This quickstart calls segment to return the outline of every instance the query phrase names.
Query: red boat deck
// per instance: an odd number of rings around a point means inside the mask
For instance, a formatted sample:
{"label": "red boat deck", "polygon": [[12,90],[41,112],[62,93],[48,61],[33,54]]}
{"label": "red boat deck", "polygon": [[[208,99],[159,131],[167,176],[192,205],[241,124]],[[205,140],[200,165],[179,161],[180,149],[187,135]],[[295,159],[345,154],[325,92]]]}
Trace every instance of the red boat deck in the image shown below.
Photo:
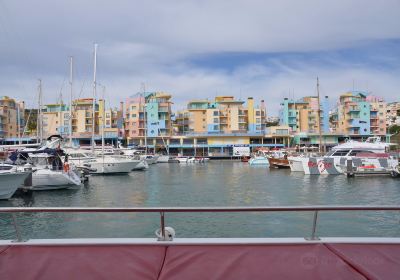
{"label": "red boat deck", "polygon": [[32,244],[28,243],[24,245],[18,244],[0,245],[0,279],[59,279],[216,279],[400,279],[400,244],[370,243],[324,243],[274,244],[223,244],[193,245],[149,244],[145,245],[135,244],[50,244],[46,245]]}

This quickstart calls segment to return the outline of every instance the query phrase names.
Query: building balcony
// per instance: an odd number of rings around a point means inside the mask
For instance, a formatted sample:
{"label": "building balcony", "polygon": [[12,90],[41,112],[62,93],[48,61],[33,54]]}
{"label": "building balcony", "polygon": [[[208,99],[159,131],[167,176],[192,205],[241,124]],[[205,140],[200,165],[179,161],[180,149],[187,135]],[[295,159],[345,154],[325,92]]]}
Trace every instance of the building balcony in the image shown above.
{"label": "building balcony", "polygon": [[353,112],[358,112],[361,110],[357,107],[351,107],[347,109],[347,113],[349,114]]}

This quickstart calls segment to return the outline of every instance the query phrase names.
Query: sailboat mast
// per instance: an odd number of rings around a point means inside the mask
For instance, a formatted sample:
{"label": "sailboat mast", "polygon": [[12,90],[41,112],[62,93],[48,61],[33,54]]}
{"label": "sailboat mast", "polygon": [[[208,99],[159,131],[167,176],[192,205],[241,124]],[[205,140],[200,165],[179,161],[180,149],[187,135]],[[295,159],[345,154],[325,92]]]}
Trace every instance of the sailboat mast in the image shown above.
{"label": "sailboat mast", "polygon": [[17,104],[17,123],[18,135],[19,143],[21,146],[22,142],[21,135],[21,130],[20,115],[20,105],[18,101]]}
{"label": "sailboat mast", "polygon": [[41,79],[39,79],[38,94],[38,111],[37,130],[37,142],[39,142],[39,139],[41,144],[43,137],[43,127],[42,108],[42,83]]}
{"label": "sailboat mast", "polygon": [[147,155],[148,150],[147,141],[147,120],[146,116],[147,106],[145,94],[145,84],[143,84],[143,91],[144,107],[144,126],[145,148],[145,154]]}
{"label": "sailboat mast", "polygon": [[70,78],[69,82],[70,86],[70,93],[69,112],[69,143],[72,148],[72,122],[73,116],[72,116],[73,90],[73,58],[71,55],[70,60]]}
{"label": "sailboat mast", "polygon": [[101,111],[102,116],[101,121],[101,132],[102,148],[103,162],[104,160],[104,149],[105,141],[104,137],[105,121],[105,89],[106,91],[105,86],[102,86],[103,90],[102,105],[102,113]]}
{"label": "sailboat mast", "polygon": [[319,153],[323,152],[322,151],[322,139],[321,122],[321,109],[320,100],[319,83],[319,79],[317,76],[317,94],[318,108],[317,113],[318,111],[318,117],[317,115],[318,120],[319,138]]}
{"label": "sailboat mast", "polygon": [[94,154],[95,138],[95,112],[96,94],[96,76],[97,58],[97,44],[94,44],[94,67],[93,86],[93,96],[92,115],[92,136],[91,145],[92,151]]}

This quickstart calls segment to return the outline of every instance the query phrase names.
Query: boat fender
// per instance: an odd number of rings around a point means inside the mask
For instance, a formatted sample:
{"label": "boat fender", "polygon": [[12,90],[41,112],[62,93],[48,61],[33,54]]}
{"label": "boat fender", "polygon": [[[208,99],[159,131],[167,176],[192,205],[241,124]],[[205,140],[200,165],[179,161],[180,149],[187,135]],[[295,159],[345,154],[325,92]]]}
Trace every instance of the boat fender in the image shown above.
{"label": "boat fender", "polygon": [[67,162],[65,162],[63,168],[64,166],[64,172],[68,172],[70,167],[69,168],[69,163]]}
{"label": "boat fender", "polygon": [[157,240],[160,241],[173,241],[173,240],[175,236],[175,230],[171,227],[166,227],[164,228],[165,232],[165,237],[162,236],[161,228],[160,228],[155,231],[155,235],[157,236]]}

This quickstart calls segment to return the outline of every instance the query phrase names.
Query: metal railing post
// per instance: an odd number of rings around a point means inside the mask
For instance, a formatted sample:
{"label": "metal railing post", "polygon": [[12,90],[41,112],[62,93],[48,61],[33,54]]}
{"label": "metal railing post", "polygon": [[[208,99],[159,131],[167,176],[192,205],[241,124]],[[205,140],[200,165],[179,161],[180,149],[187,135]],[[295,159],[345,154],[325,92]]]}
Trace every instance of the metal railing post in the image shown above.
{"label": "metal railing post", "polygon": [[160,228],[162,236],[162,240],[166,241],[165,240],[165,214],[164,212],[160,212]]}
{"label": "metal railing post", "polygon": [[15,232],[17,239],[13,242],[23,242],[23,241],[19,227],[17,221],[15,213],[11,213],[12,220]]}
{"label": "metal railing post", "polygon": [[313,219],[313,223],[311,236],[309,240],[319,240],[318,236],[317,238],[316,235],[317,220],[318,218],[318,211],[315,211],[314,214]]}

